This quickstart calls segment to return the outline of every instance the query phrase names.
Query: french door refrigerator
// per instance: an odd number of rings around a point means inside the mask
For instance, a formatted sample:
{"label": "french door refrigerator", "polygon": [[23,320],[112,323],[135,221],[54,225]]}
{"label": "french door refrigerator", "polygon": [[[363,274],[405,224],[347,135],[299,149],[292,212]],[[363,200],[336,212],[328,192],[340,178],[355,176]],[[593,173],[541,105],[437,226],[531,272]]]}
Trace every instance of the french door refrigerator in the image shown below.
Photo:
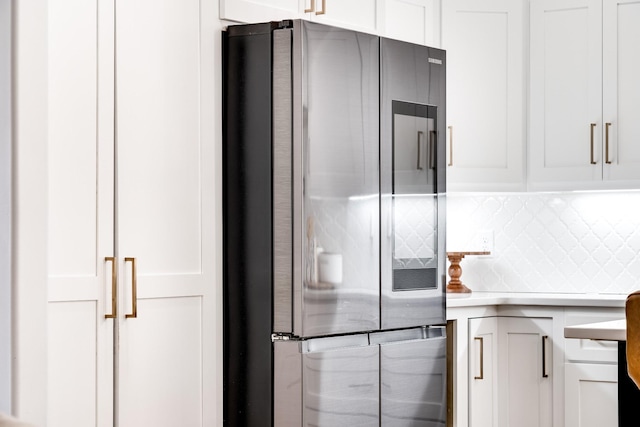
{"label": "french door refrigerator", "polygon": [[227,27],[223,35],[223,82],[224,418],[226,426],[445,426],[446,419],[445,247],[445,51],[299,20]]}

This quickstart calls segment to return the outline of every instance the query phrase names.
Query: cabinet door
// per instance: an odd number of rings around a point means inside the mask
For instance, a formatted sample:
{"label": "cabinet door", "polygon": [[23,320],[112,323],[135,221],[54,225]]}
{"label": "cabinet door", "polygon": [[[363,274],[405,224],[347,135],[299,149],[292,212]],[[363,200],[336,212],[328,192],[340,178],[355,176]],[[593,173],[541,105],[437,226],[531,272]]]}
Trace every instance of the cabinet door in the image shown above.
{"label": "cabinet door", "polygon": [[616,425],[618,418],[618,373],[617,366],[612,364],[589,364],[567,363],[565,369],[565,427],[597,427],[609,425]]}
{"label": "cabinet door", "polygon": [[640,2],[629,0],[604,0],[603,5],[603,91],[604,153],[604,180],[640,180],[640,122],[638,114],[640,110],[640,90],[638,90],[638,75],[640,75],[640,50],[638,46],[640,42]]}
{"label": "cabinet door", "polygon": [[309,14],[310,20],[343,28],[347,28],[374,34],[378,33],[381,23],[382,17],[380,11],[382,8],[382,0],[314,0],[312,4],[316,9]]}
{"label": "cabinet door", "polygon": [[48,292],[49,300],[47,318],[48,360],[47,375],[48,395],[47,425],[72,427],[113,426],[113,336],[114,320],[104,316],[112,314],[111,291],[113,261],[106,261],[104,257],[112,257],[114,249],[113,116],[113,1],[49,1],[48,8],[48,98],[48,142]]}
{"label": "cabinet door", "polygon": [[501,0],[455,0],[443,2],[443,47],[447,50],[448,70],[447,86],[448,160],[448,189],[453,190],[516,190],[524,188],[524,158],[525,136],[524,107],[525,93],[523,55],[525,51],[524,2]]}
{"label": "cabinet door", "polygon": [[469,319],[469,427],[498,427],[498,421],[498,318],[494,317]]}
{"label": "cabinet door", "polygon": [[440,2],[436,0],[384,0],[384,11],[382,15],[384,19],[382,35],[391,38],[434,47],[441,47],[440,34]]}
{"label": "cabinet door", "polygon": [[551,319],[529,318],[516,318],[504,317],[499,319],[499,391],[500,407],[499,426],[538,427],[552,426],[553,421],[552,406],[552,380],[553,376],[552,367],[553,363],[551,338],[553,332]]}
{"label": "cabinet door", "polygon": [[530,116],[530,135],[529,142],[530,176],[533,186],[552,183],[558,187],[572,182],[602,180],[602,136],[603,132],[602,113],[602,19],[601,0],[533,0],[531,4]]}
{"label": "cabinet door", "polygon": [[212,0],[131,0],[118,3],[116,13],[116,139],[117,161],[116,217],[117,254],[120,260],[119,315],[117,345],[118,364],[117,385],[118,423],[121,427],[144,426],[193,426],[214,425],[216,338],[216,317],[214,305],[216,221],[214,205],[217,192],[215,185],[215,104],[216,84],[215,59],[217,54],[215,26],[206,24],[215,13],[216,2]]}
{"label": "cabinet door", "polygon": [[311,0],[220,0],[219,7],[219,11],[220,19],[245,23],[253,23],[300,18],[304,17],[304,10],[308,5]]}

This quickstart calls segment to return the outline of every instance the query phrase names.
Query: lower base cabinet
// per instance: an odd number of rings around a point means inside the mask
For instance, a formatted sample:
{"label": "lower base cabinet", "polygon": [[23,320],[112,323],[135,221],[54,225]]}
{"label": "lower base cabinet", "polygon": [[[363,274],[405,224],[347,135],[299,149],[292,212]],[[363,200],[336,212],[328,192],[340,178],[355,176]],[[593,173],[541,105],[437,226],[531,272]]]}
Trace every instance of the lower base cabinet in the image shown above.
{"label": "lower base cabinet", "polygon": [[544,427],[553,425],[552,387],[553,345],[551,338],[553,331],[553,322],[551,318],[507,317],[487,317],[469,319],[469,427]]}
{"label": "lower base cabinet", "polygon": [[618,418],[618,372],[617,365],[610,364],[567,363],[565,367],[565,427],[597,427],[615,425]]}

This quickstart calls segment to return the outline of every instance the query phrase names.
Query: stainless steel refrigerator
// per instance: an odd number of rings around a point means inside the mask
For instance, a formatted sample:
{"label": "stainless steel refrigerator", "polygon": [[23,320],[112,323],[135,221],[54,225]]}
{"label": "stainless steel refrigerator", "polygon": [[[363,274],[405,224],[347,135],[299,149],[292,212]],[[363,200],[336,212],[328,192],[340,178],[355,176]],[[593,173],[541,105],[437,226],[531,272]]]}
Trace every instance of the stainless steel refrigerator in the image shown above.
{"label": "stainless steel refrigerator", "polygon": [[227,426],[445,426],[446,420],[445,243],[445,51],[299,20],[227,27],[223,35],[223,100],[224,418]]}

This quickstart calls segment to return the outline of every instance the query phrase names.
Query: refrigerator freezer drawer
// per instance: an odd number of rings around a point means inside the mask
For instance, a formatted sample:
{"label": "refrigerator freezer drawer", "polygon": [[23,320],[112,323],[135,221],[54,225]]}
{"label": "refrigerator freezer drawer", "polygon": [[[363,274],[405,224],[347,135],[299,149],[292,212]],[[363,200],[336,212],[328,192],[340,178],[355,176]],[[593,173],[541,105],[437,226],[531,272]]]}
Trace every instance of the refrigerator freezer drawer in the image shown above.
{"label": "refrigerator freezer drawer", "polygon": [[381,382],[381,426],[390,427],[444,427],[446,423],[447,410],[446,399],[446,337],[439,337],[430,339],[382,344],[380,346]]}
{"label": "refrigerator freezer drawer", "polygon": [[361,426],[410,427],[444,427],[446,423],[446,338],[444,328],[423,328],[297,341],[274,342],[275,367],[274,376],[274,418],[276,427],[300,426],[309,427]]}
{"label": "refrigerator freezer drawer", "polygon": [[[274,425],[278,427],[296,426],[315,427],[355,426],[379,427],[379,347],[366,345],[353,347],[333,348],[326,350],[304,352],[308,342],[275,342],[275,380],[276,388],[275,392]],[[364,343],[368,342],[365,334],[358,337],[364,338]],[[325,347],[327,339],[319,339],[326,341],[318,346]]]}

